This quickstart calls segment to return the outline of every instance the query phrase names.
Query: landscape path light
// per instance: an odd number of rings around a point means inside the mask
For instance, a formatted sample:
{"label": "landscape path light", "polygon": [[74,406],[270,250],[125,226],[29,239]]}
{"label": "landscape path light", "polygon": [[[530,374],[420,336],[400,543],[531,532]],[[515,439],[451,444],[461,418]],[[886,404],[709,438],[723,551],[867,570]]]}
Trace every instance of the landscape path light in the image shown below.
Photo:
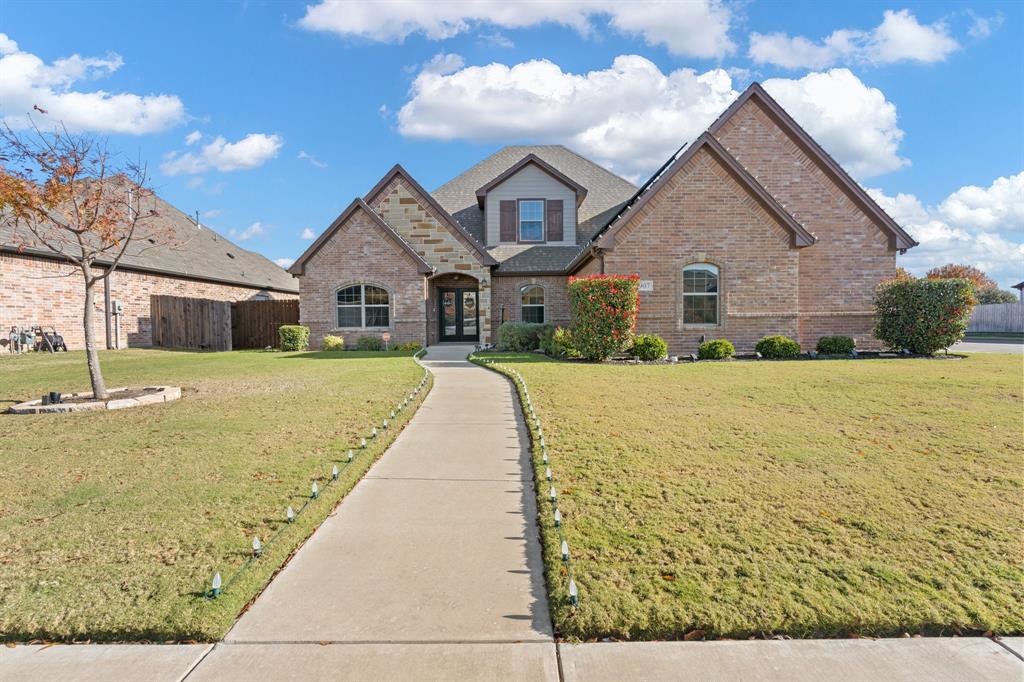
{"label": "landscape path light", "polygon": [[319,491],[318,486],[316,481],[313,481],[311,487],[311,499],[315,499],[319,496]]}
{"label": "landscape path light", "polygon": [[575,581],[572,579],[570,579],[569,584],[569,593],[570,601],[571,605],[576,606],[578,605],[578,590]]}
{"label": "landscape path light", "polygon": [[332,469],[331,476],[334,481],[338,480],[339,475],[339,471],[337,466],[335,463],[332,467]]}
{"label": "landscape path light", "polygon": [[220,596],[222,585],[222,580],[220,572],[216,572],[212,579],[211,588],[212,586],[211,593],[212,598],[217,598]]}
{"label": "landscape path light", "polygon": [[367,446],[367,442],[365,437],[361,439],[360,447],[364,450]]}
{"label": "landscape path light", "polygon": [[550,488],[549,495],[550,500],[552,504],[555,504],[557,500],[557,494],[555,489],[552,485]]}
{"label": "landscape path light", "polygon": [[252,556],[258,558],[262,553],[262,544],[258,537],[254,535],[252,542]]}
{"label": "landscape path light", "polygon": [[547,467],[545,472],[545,476],[548,481],[552,481],[552,472],[550,468],[551,467]]}
{"label": "landscape path light", "polygon": [[377,431],[376,427],[373,427],[371,431],[371,438],[376,438],[377,436]]}
{"label": "landscape path light", "polygon": [[353,461],[354,455],[353,450],[349,448],[347,455],[347,462],[350,463]]}
{"label": "landscape path light", "polygon": [[555,509],[554,516],[554,523],[555,527],[560,527],[561,523],[561,513],[559,509]]}
{"label": "landscape path light", "polygon": [[286,519],[287,523],[294,523],[295,517],[295,513],[292,507],[288,505],[286,512]]}
{"label": "landscape path light", "polygon": [[562,560],[568,563],[569,557],[569,547],[567,541],[563,540],[561,544],[561,548]]}

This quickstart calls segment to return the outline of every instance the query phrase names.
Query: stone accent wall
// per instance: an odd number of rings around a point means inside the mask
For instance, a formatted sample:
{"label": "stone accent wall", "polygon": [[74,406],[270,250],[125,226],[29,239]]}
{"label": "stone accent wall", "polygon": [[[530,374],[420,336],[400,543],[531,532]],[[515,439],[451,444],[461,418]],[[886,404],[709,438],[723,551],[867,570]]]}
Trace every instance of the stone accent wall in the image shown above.
{"label": "stone accent wall", "polygon": [[[0,326],[3,332],[0,336],[5,339],[11,326],[25,327],[37,324],[54,326],[73,350],[84,349],[83,311],[84,287],[77,267],[55,260],[20,254],[0,253]],[[124,302],[125,313],[120,320],[120,344],[121,348],[147,346],[152,343],[150,309],[150,295],[168,295],[229,301],[246,300],[261,294],[277,299],[294,299],[297,295],[252,288],[118,269],[111,277],[111,299]],[[103,283],[98,283],[95,292],[95,331],[97,341],[101,348],[106,348]]]}
{"label": "stone accent wall", "polygon": [[[412,341],[425,342],[426,320],[426,279],[419,273],[413,258],[379,228],[364,210],[357,210],[305,264],[305,273],[300,279],[300,323],[310,327],[310,348],[319,348],[324,336],[328,334],[343,336],[347,346],[354,346],[360,336],[380,336],[385,330],[392,334],[392,344]],[[389,329],[340,329],[337,325],[337,290],[352,284],[371,284],[388,290],[391,304]]]}
{"label": "stone accent wall", "polygon": [[492,295],[493,313],[492,324],[495,331],[500,325],[504,316],[504,320],[521,321],[521,288],[528,284],[535,284],[544,287],[545,295],[545,322],[559,326],[568,326],[570,321],[567,293],[567,277],[563,276],[501,276],[495,277]]}
{"label": "stone accent wall", "polygon": [[895,275],[895,250],[890,245],[889,232],[875,223],[856,206],[846,193],[821,170],[766,113],[752,98],[746,102],[722,127],[717,137],[730,153],[818,239],[817,244],[800,250],[799,340],[805,349],[813,348],[821,335],[843,334],[855,337],[860,348],[876,348],[877,343],[872,334],[874,289],[878,282]]}
{"label": "stone accent wall", "polygon": [[[640,294],[638,333],[657,333],[667,341],[671,354],[695,353],[701,339],[726,338],[734,343],[739,351],[750,351],[764,334],[797,335],[796,303],[799,298],[799,251],[790,245],[791,237],[707,151],[701,150],[660,189],[617,235],[615,248],[605,253],[605,272],[611,274],[638,274],[644,280],[653,280],[654,290]],[[709,261],[720,269],[719,324],[711,326],[684,326],[682,315],[682,270],[686,264]]]}
{"label": "stone accent wall", "polygon": [[[491,301],[490,268],[481,264],[468,245],[445,224],[443,219],[416,190],[400,176],[396,178],[366,202],[384,218],[387,223],[402,235],[435,271],[435,278],[452,273],[476,278],[479,288],[480,343],[491,343]],[[436,343],[438,332],[436,321],[436,300],[435,287],[431,285],[429,298],[433,304],[429,307],[435,323],[427,325],[428,343]]]}

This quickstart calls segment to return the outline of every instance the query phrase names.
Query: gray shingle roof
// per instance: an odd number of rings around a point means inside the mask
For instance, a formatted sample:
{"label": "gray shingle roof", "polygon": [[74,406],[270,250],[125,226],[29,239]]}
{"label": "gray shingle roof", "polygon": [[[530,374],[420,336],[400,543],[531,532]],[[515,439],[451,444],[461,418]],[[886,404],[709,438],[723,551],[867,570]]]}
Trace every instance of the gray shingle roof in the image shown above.
{"label": "gray shingle roof", "polygon": [[[198,229],[193,219],[155,195],[151,200],[158,215],[151,219],[154,227],[160,229],[166,228],[172,237],[161,245],[155,245],[142,240],[133,240],[120,265],[130,269],[212,281],[298,294],[298,281],[283,269],[260,254],[241,248],[205,225]],[[5,221],[0,221],[0,251],[21,251],[32,255],[54,256],[45,246],[28,244],[25,248],[18,248],[25,242],[16,236],[11,226],[4,226]],[[32,237],[26,232],[18,232],[26,237]]]}
{"label": "gray shingle roof", "polygon": [[[525,145],[504,147],[435,190],[430,194],[475,238],[484,244],[483,210],[478,207],[475,191],[530,154],[534,154],[588,190],[587,195],[578,210],[577,244],[585,244],[614,215],[620,206],[631,198],[637,189],[633,184],[561,145]],[[576,247],[532,246],[506,245],[487,249],[500,263],[499,272],[508,271],[522,272],[561,270],[580,250]]]}

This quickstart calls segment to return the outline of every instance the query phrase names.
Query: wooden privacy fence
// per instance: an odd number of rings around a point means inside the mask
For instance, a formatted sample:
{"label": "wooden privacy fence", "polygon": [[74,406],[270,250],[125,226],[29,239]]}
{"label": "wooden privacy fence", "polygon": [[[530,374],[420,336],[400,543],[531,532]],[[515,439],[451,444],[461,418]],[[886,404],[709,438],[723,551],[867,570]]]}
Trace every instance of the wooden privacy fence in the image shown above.
{"label": "wooden privacy fence", "polygon": [[278,328],[282,325],[295,325],[299,323],[299,300],[248,300],[231,303],[231,336],[234,349],[263,348],[269,346],[279,346]]}
{"label": "wooden privacy fence", "polygon": [[974,308],[967,332],[1011,332],[1024,333],[1024,302],[979,305]]}
{"label": "wooden privacy fence", "polygon": [[232,351],[232,319],[230,302],[205,299],[153,295],[150,297],[152,332],[152,342],[154,346],[163,347],[190,348],[218,351]]}

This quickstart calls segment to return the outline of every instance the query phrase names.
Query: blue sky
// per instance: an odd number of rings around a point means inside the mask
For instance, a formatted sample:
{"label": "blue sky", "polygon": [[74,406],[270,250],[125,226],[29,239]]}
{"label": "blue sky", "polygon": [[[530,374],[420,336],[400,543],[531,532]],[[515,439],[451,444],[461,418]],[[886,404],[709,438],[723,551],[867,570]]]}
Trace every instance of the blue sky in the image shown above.
{"label": "blue sky", "polygon": [[505,143],[564,143],[633,180],[641,180],[681,143],[695,137],[752,80],[759,80],[921,243],[900,261],[917,272],[951,260],[972,262],[991,272],[1004,287],[1024,278],[1024,13],[1021,3],[970,3],[654,2],[562,1],[515,5],[511,2],[362,3],[31,3],[6,0],[0,23],[0,116],[16,127],[35,103],[48,111],[43,126],[56,120],[109,135],[112,147],[147,160],[159,194],[186,212],[201,211],[203,222],[274,260],[295,258],[353,197],[361,195],[396,161],[432,189]]}

